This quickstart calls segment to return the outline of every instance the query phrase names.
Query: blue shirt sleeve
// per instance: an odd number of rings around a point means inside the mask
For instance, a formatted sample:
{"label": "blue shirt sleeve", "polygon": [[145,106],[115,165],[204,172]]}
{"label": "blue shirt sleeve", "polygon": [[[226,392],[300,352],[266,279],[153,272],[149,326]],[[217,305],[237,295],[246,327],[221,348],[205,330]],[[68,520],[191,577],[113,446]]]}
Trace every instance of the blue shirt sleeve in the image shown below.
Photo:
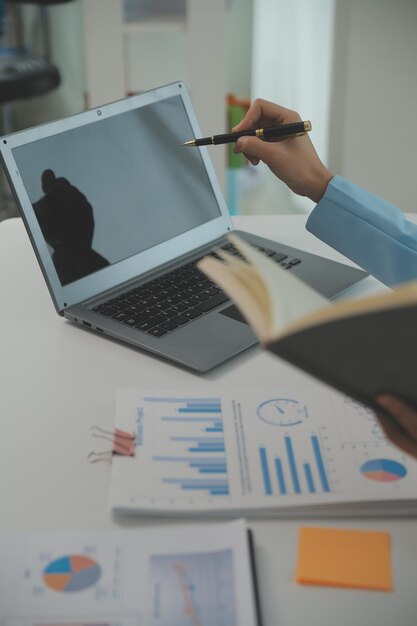
{"label": "blue shirt sleeve", "polygon": [[330,182],[323,197],[309,216],[306,228],[316,236],[354,262],[385,284],[390,285],[417,279],[417,226],[406,219],[400,209],[339,176],[335,176]]}

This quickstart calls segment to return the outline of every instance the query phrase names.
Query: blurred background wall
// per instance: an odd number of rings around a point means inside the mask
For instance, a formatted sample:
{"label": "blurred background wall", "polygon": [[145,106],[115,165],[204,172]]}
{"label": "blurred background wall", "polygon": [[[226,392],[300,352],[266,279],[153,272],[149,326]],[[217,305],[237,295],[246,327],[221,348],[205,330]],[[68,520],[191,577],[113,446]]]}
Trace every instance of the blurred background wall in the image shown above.
{"label": "blurred background wall", "polygon": [[[311,119],[313,124],[312,139],[322,160],[335,172],[346,176],[368,189],[391,200],[407,212],[417,210],[413,181],[417,173],[415,107],[417,96],[417,0],[233,0],[108,0],[76,0],[48,8],[53,60],[60,70],[62,82],[59,88],[46,95],[13,104],[12,119],[16,129],[75,113],[96,104],[95,94],[103,94],[106,101],[178,79],[188,80],[203,132],[221,132],[242,114],[250,99],[263,97],[299,111],[304,119]],[[212,148],[211,152],[232,213],[308,212],[312,206],[309,201],[295,197],[263,167],[253,168],[243,161],[235,162],[226,148]],[[35,6],[23,5],[25,36],[35,50],[40,46],[39,17]]]}
{"label": "blurred background wall", "polygon": [[413,182],[417,175],[417,126],[415,122],[417,107],[417,1],[411,0],[338,0],[336,4],[332,83],[331,120],[329,139],[329,162],[331,167],[373,192],[390,200],[406,211],[417,211],[417,199]]}

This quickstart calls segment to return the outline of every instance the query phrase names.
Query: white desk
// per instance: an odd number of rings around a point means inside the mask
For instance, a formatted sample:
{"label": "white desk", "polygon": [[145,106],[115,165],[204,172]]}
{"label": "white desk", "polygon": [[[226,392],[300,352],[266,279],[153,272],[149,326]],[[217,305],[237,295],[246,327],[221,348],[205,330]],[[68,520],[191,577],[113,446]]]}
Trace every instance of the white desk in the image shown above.
{"label": "white desk", "polygon": [[[109,429],[113,427],[113,410],[116,390],[121,387],[162,386],[196,389],[202,378],[168,363],[76,328],[56,314],[22,223],[17,217],[0,223],[0,382],[0,527],[20,529],[87,528],[114,526],[106,506],[109,466],[102,464],[91,465],[86,462],[87,453],[99,447],[88,431],[93,423]],[[361,626],[415,626],[417,622],[417,520],[304,520],[303,524],[327,525],[387,530],[392,536],[395,592],[387,593],[302,587],[293,583],[299,521],[258,521],[251,524],[254,530],[264,626],[296,626],[303,624]],[[305,216],[236,217],[235,223],[240,228],[337,259],[341,257],[303,230]],[[205,384],[239,386],[252,386],[258,377],[266,385],[275,383],[277,360],[255,348],[203,377]],[[378,290],[380,286],[374,279],[368,279],[354,292]],[[133,524],[155,524],[156,520],[137,520]]]}

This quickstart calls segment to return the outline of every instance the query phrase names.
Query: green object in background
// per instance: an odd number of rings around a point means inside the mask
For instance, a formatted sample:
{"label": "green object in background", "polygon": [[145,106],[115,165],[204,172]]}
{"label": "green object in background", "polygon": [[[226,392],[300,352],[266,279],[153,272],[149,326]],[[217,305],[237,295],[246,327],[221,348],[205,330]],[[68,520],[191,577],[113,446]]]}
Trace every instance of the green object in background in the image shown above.
{"label": "green object in background", "polygon": [[[228,109],[229,129],[231,129],[241,121],[244,116],[246,111],[242,106],[234,105],[229,105]],[[245,157],[241,154],[234,154],[233,149],[235,144],[228,144],[228,168],[233,169],[240,168],[246,165],[246,161]]]}

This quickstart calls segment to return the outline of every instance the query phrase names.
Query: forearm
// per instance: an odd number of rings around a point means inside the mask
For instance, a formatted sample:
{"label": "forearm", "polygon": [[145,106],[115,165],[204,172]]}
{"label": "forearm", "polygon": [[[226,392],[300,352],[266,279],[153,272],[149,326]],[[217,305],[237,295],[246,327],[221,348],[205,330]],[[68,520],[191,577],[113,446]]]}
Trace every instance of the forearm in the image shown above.
{"label": "forearm", "polygon": [[417,279],[417,226],[407,220],[398,208],[336,175],[330,182],[323,197],[311,214],[306,225],[307,229],[319,238],[352,260],[364,269],[386,284],[391,285],[409,280]]}

